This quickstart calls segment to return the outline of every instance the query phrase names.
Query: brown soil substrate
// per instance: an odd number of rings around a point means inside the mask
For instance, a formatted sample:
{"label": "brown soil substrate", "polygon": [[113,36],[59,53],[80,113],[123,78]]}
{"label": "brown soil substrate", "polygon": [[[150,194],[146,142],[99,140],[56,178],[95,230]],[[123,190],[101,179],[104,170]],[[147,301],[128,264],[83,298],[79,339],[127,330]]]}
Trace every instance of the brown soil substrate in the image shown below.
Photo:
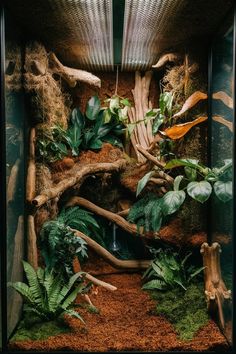
{"label": "brown soil substrate", "polygon": [[114,292],[109,292],[103,288],[99,288],[98,293],[91,296],[91,299],[95,306],[100,309],[100,314],[93,314],[84,309],[80,309],[80,313],[86,322],[86,327],[77,319],[71,318],[67,318],[68,323],[72,329],[71,333],[62,334],[40,341],[27,341],[15,342],[10,344],[10,349],[15,350],[51,351],[56,350],[91,351],[103,352],[110,351],[164,351],[173,350],[186,351],[191,350],[202,351],[209,350],[220,351],[227,350],[228,346],[225,339],[214,322],[210,320],[208,324],[198,332],[194,339],[190,341],[183,341],[179,340],[173,327],[167,320],[160,316],[153,315],[153,310],[155,307],[155,302],[149,297],[148,293],[141,290],[141,274],[114,274],[104,275],[99,278],[116,286],[118,290]]}

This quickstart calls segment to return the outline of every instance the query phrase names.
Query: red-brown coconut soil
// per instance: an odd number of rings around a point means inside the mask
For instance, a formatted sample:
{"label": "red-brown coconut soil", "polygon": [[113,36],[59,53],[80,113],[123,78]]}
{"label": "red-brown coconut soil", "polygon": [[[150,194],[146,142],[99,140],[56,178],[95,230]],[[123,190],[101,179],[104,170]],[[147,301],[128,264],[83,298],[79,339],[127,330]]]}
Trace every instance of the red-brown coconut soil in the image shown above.
{"label": "red-brown coconut soil", "polygon": [[[67,318],[68,323],[71,328],[72,332],[50,337],[46,340],[39,341],[27,341],[15,342],[10,344],[10,349],[40,351],[64,350],[98,352],[115,351],[168,351],[172,350],[186,351],[190,350],[203,351],[207,350],[218,351],[224,351],[228,349],[227,342],[215,323],[211,319],[208,324],[198,331],[193,340],[189,341],[180,341],[172,325],[164,318],[160,316],[152,315],[156,304],[150,297],[147,292],[141,291],[141,275],[136,273],[132,274],[123,273],[125,274],[103,274],[100,279],[108,282],[118,287],[117,291],[111,292],[103,288],[99,288],[97,295],[91,295],[91,300],[100,311],[99,315],[90,313],[85,309],[79,309],[80,313],[86,322],[85,326],[78,319],[72,318]],[[113,271],[109,265],[108,272]],[[105,268],[103,263],[103,273]]]}

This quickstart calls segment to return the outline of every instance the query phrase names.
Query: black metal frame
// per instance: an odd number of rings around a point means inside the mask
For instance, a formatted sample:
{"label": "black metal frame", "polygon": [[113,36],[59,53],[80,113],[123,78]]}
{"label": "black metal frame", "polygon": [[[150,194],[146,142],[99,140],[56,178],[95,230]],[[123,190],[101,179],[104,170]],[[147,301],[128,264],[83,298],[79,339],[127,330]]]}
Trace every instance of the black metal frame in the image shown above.
{"label": "black metal frame", "polygon": [[[0,70],[1,77],[0,78],[0,108],[1,112],[0,123],[0,201],[2,208],[0,215],[0,252],[1,260],[0,264],[1,286],[1,300],[2,316],[1,320],[2,328],[2,347],[1,352],[6,353],[14,352],[8,350],[7,345],[8,341],[7,336],[7,287],[6,264],[7,257],[6,254],[7,241],[6,236],[6,209],[4,208],[6,200],[6,168],[5,145],[5,88],[4,90],[5,84],[4,76],[5,70],[5,33],[4,8],[2,4],[0,4],[0,51],[1,55]],[[234,167],[234,174],[233,185],[234,195],[236,195],[236,125],[236,110],[235,106],[236,102],[236,88],[234,88],[233,99],[234,97],[234,151],[233,155]],[[227,353],[236,353],[236,306],[233,300],[233,344],[231,348]],[[211,97],[212,65],[212,51],[210,47],[208,59],[208,97]],[[233,50],[234,54],[234,66],[233,70],[234,82],[235,84],[236,76],[236,6],[235,4],[234,15],[234,46]],[[236,277],[236,239],[234,242],[234,237],[236,237],[236,220],[233,221],[233,246],[234,250],[233,265],[233,277]],[[233,295],[236,294],[236,282],[234,282],[233,291]],[[169,351],[164,353],[184,353],[181,351]],[[208,115],[211,116],[211,109],[209,104],[208,107]],[[234,198],[234,210],[236,213],[236,198]],[[26,351],[16,351],[16,353],[22,354]],[[64,352],[83,353],[85,352],[66,351]],[[35,351],[28,351],[27,353],[35,354]],[[123,353],[135,353],[131,351],[120,352]],[[211,130],[211,126],[208,122],[209,133]],[[61,351],[54,351],[54,353],[64,353]],[[209,143],[208,152],[210,152],[211,146]],[[191,354],[200,352],[191,351]],[[41,352],[37,351],[37,353],[45,353],[45,351]],[[203,353],[211,353],[213,352],[207,351]],[[212,240],[208,239],[209,243]]]}

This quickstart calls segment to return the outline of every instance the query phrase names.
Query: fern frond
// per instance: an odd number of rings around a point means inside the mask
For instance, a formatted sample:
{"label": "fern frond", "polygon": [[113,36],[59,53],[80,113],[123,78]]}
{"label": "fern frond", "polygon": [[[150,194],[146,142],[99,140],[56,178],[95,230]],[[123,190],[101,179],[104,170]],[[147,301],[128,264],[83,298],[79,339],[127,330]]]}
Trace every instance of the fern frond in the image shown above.
{"label": "fern frond", "polygon": [[31,290],[29,286],[27,284],[20,282],[16,282],[14,283],[8,283],[9,286],[13,288],[21,295],[25,302],[31,305],[32,305],[35,303],[35,299],[34,295]]}
{"label": "fern frond", "polygon": [[71,309],[68,309],[64,311],[64,313],[72,317],[74,317],[80,320],[84,323],[85,323],[83,319],[79,314],[79,313]]}
{"label": "fern frond", "polygon": [[41,285],[38,279],[37,274],[33,267],[28,263],[24,261],[22,261],[24,270],[30,287],[30,291],[31,291],[34,297],[36,305],[37,304],[41,304],[43,301],[43,297]]}

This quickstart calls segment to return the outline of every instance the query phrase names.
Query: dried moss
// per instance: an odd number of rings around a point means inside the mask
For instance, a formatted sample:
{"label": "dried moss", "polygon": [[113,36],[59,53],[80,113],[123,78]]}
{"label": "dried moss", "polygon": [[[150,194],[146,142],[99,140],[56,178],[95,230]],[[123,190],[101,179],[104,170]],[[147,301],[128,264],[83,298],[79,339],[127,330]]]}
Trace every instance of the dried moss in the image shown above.
{"label": "dried moss", "polygon": [[200,328],[204,326],[208,322],[209,318],[206,305],[204,294],[204,290],[203,283],[194,283],[189,286],[187,290],[185,291],[179,288],[170,291],[164,292],[159,292],[157,291],[152,293],[152,297],[157,301],[156,313],[165,317],[172,323],[181,340],[191,340]]}

